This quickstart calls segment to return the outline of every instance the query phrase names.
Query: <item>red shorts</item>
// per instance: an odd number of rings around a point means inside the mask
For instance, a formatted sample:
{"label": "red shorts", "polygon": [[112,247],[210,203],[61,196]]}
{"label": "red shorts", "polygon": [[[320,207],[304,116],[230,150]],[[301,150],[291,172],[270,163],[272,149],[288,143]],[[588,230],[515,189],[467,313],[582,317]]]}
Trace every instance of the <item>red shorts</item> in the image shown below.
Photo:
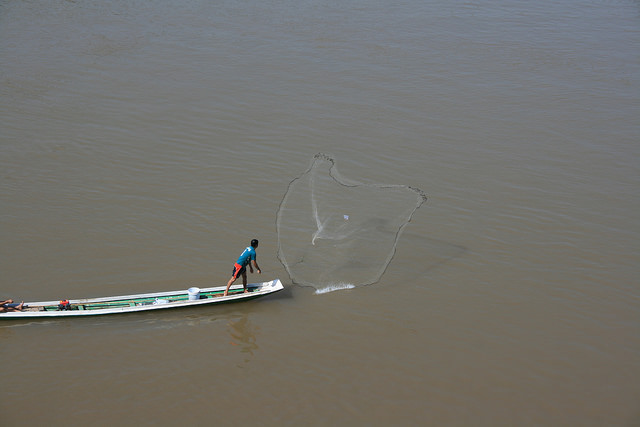
{"label": "red shorts", "polygon": [[246,266],[242,266],[239,264],[235,263],[234,266],[232,274],[232,276],[234,280],[238,278],[238,276],[239,276],[246,272]]}

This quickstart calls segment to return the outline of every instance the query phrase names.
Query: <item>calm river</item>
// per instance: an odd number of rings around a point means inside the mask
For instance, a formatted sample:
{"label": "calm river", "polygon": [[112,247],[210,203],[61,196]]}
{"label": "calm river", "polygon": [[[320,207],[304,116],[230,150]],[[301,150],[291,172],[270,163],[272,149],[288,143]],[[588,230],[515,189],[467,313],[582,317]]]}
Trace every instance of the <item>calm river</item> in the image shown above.
{"label": "calm river", "polygon": [[[0,360],[5,378],[0,396],[1,425],[89,425],[444,426],[631,426],[640,424],[640,7],[638,0],[507,1],[359,0],[182,0],[0,1],[0,297],[27,301],[117,295],[226,284],[234,261],[252,237],[261,239],[257,257],[264,274],[249,275],[252,282],[280,277],[287,289],[279,294],[243,304],[111,317],[0,324]],[[393,259],[377,284],[323,293],[294,283],[278,258],[277,210],[290,181],[308,169],[315,153],[330,154],[344,177],[367,183],[408,185],[423,190],[429,198],[403,230]]]}

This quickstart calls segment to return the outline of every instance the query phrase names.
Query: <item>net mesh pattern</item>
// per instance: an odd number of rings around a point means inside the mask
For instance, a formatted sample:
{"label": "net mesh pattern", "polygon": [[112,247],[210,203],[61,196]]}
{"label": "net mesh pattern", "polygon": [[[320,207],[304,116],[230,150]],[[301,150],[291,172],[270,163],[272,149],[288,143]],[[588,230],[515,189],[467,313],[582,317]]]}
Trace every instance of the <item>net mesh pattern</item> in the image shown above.
{"label": "net mesh pattern", "polygon": [[360,183],[340,176],[333,157],[320,153],[315,155],[309,169],[291,181],[278,209],[276,224],[278,237],[278,257],[294,284],[315,287],[318,292],[373,284],[379,281],[393,258],[401,233],[416,211],[428,199],[421,189],[405,185],[389,185]]}

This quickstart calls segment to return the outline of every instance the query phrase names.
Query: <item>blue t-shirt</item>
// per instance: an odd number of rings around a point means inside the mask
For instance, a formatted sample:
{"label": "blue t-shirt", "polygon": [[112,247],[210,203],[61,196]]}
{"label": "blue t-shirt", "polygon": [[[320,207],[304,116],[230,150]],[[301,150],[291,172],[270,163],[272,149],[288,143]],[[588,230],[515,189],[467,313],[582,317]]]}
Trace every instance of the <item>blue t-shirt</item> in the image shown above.
{"label": "blue t-shirt", "polygon": [[244,250],[240,256],[237,261],[237,264],[242,265],[240,266],[244,267],[249,264],[251,260],[256,260],[256,253],[255,249],[251,245]]}

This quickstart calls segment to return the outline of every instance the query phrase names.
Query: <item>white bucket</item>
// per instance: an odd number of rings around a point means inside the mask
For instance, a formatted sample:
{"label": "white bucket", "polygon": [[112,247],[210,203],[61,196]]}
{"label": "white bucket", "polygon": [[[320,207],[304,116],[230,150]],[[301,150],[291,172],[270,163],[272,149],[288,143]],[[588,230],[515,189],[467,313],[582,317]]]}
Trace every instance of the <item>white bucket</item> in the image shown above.
{"label": "white bucket", "polygon": [[197,287],[192,287],[188,289],[188,297],[190,301],[198,300],[200,296],[200,289]]}

